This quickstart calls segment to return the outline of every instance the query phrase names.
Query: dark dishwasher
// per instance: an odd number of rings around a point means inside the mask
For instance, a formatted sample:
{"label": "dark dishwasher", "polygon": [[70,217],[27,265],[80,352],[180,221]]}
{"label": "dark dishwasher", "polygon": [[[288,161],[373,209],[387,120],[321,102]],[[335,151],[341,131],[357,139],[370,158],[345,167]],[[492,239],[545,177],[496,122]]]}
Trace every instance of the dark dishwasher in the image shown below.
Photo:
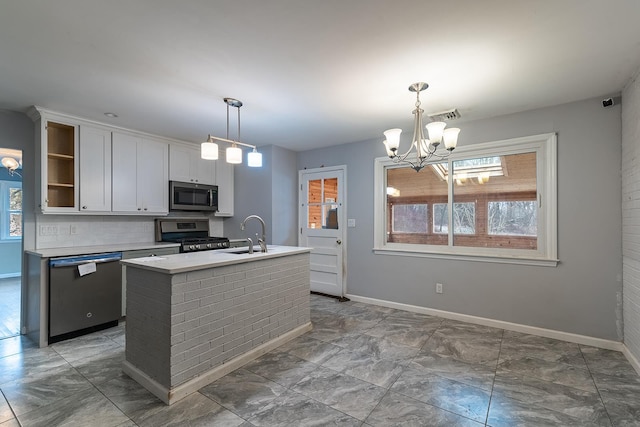
{"label": "dark dishwasher", "polygon": [[121,315],[121,267],[119,262],[122,257],[120,252],[70,257],[52,258],[49,263],[49,344],[116,325]]}

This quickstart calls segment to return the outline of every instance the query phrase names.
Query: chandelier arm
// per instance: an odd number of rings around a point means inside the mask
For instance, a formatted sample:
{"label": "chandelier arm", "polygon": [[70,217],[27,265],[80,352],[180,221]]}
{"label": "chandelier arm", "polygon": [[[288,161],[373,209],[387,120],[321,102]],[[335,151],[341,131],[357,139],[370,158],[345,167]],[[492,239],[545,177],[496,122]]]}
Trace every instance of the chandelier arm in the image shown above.
{"label": "chandelier arm", "polygon": [[235,144],[245,146],[250,148],[257,149],[256,145],[249,144],[238,141],[223,138],[215,136],[209,135],[209,139],[224,142],[226,142],[230,144]]}
{"label": "chandelier arm", "polygon": [[413,162],[413,161],[401,159],[397,157],[395,157],[392,159],[395,164],[399,164],[403,163],[408,164],[412,167],[411,168],[417,171],[421,170],[425,165],[425,161],[421,161],[418,163]]}

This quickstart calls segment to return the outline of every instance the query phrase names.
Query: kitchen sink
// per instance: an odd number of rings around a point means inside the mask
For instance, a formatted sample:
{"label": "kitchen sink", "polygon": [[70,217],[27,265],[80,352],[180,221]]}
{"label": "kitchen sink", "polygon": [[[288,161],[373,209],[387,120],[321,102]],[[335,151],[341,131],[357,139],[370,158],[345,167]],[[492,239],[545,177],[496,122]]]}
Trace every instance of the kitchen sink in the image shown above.
{"label": "kitchen sink", "polygon": [[245,250],[237,251],[233,251],[229,253],[235,254],[258,254],[263,253],[259,250],[254,250],[254,252],[252,253],[250,253],[248,249],[243,249]]}

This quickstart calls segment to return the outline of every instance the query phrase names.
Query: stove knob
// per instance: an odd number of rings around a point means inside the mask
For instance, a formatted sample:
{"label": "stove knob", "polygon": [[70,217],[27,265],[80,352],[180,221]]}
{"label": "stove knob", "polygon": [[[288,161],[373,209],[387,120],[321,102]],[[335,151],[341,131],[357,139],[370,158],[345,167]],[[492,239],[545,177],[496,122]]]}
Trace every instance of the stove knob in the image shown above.
{"label": "stove knob", "polygon": [[201,246],[202,245],[199,244],[195,245],[195,249],[198,250],[202,249],[201,248]]}
{"label": "stove knob", "polygon": [[188,249],[190,250],[194,250],[195,248],[195,246],[193,245],[189,245]]}
{"label": "stove knob", "polygon": [[210,249],[211,248],[214,246],[210,243],[207,243],[206,247]]}
{"label": "stove knob", "polygon": [[222,247],[222,243],[217,243],[217,247],[220,247],[218,248]]}

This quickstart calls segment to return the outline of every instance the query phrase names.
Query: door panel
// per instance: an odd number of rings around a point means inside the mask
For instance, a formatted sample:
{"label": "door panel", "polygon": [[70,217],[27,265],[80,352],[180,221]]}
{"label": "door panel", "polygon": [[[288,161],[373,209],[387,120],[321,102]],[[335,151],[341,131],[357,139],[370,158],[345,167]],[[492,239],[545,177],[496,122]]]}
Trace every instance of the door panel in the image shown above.
{"label": "door panel", "polygon": [[344,296],[345,292],[344,279],[344,254],[346,246],[343,226],[346,209],[345,200],[345,166],[339,167],[300,171],[300,208],[299,213],[300,235],[300,245],[312,248],[310,260],[311,266],[311,290],[337,296]]}

